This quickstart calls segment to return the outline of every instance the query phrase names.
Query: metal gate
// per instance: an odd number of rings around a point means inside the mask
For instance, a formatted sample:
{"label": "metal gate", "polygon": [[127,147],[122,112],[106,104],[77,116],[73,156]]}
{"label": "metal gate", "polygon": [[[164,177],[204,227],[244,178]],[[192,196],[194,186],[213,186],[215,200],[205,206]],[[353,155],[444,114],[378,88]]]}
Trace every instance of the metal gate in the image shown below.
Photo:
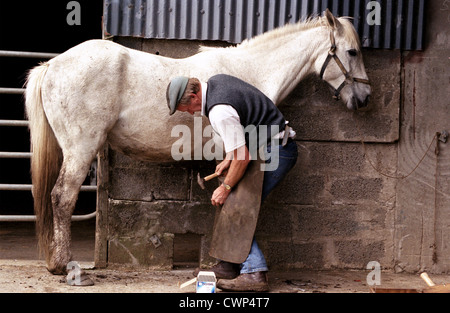
{"label": "metal gate", "polygon": [[[50,59],[58,55],[54,53],[41,53],[33,52],[11,51],[6,51],[0,50],[0,57],[31,58],[46,59]],[[36,221],[36,215],[0,215],[0,222],[21,222]],[[24,120],[0,120],[0,134],[5,135],[1,128],[8,127],[28,127],[28,121]],[[15,191],[30,191],[31,193],[32,185],[31,184],[0,184],[0,190]],[[12,152],[0,151],[0,158],[23,158],[27,159],[31,158],[32,152]],[[26,89],[20,88],[4,88],[0,87],[0,94],[23,94]],[[81,221],[90,219],[96,217],[96,211],[93,212],[85,215],[72,216],[72,221]],[[97,192],[97,185],[85,185],[81,187],[81,192]]]}

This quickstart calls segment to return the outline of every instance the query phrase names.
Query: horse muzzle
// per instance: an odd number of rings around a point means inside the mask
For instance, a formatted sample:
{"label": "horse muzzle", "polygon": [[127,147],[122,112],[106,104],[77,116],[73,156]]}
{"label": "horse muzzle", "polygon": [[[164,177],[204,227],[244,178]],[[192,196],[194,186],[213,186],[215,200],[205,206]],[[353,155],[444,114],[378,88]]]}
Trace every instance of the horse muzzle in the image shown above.
{"label": "horse muzzle", "polygon": [[354,96],[349,99],[347,103],[347,105],[348,109],[357,111],[362,112],[369,111],[370,109],[370,95],[367,95],[364,100],[361,101],[358,97]]}

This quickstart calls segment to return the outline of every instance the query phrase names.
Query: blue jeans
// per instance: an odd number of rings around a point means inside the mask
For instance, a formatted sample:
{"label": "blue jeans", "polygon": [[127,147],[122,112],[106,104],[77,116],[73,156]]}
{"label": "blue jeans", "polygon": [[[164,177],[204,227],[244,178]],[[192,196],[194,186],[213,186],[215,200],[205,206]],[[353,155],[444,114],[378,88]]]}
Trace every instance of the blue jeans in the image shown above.
{"label": "blue jeans", "polygon": [[[262,196],[261,201],[262,203],[269,194],[284,178],[296,163],[298,155],[297,146],[295,141],[289,139],[288,143],[284,146],[275,146],[276,149],[279,149],[279,163],[277,168],[273,171],[266,171],[264,174],[264,180],[262,190]],[[262,252],[259,248],[255,238],[253,240],[250,252],[246,260],[241,265],[240,273],[243,274],[264,271],[268,271],[266,261]],[[267,148],[269,154],[273,148],[269,145]],[[270,159],[265,162],[270,163]]]}

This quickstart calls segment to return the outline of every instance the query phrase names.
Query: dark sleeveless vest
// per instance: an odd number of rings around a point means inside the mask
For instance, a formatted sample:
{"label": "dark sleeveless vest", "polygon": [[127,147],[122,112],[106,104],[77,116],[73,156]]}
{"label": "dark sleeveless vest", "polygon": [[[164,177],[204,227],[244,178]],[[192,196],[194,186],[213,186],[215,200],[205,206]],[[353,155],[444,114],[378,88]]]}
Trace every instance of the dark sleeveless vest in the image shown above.
{"label": "dark sleeveless vest", "polygon": [[[255,87],[233,76],[221,74],[212,77],[207,81],[208,85],[206,97],[206,102],[205,113],[208,118],[210,109],[218,104],[227,104],[232,106],[237,112],[240,118],[240,122],[244,128],[250,125],[254,125],[257,133],[258,143],[258,147],[266,143],[270,143],[270,139],[281,131],[285,129],[285,120],[282,114],[271,100]],[[247,147],[249,147],[249,138],[252,138],[252,132],[245,133]],[[275,131],[271,131],[271,125],[276,125]],[[266,129],[260,128],[259,125],[266,125]],[[252,130],[251,126],[248,130]]]}

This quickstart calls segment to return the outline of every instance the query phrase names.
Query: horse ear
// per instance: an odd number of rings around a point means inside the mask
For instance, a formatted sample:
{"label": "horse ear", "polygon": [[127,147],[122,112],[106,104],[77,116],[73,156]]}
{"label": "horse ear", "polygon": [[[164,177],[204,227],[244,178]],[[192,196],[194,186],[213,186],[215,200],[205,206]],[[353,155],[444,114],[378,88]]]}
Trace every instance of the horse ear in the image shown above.
{"label": "horse ear", "polygon": [[332,14],[328,8],[327,8],[324,14],[331,28],[332,27],[334,29],[338,29],[340,25],[340,23],[336,17]]}

